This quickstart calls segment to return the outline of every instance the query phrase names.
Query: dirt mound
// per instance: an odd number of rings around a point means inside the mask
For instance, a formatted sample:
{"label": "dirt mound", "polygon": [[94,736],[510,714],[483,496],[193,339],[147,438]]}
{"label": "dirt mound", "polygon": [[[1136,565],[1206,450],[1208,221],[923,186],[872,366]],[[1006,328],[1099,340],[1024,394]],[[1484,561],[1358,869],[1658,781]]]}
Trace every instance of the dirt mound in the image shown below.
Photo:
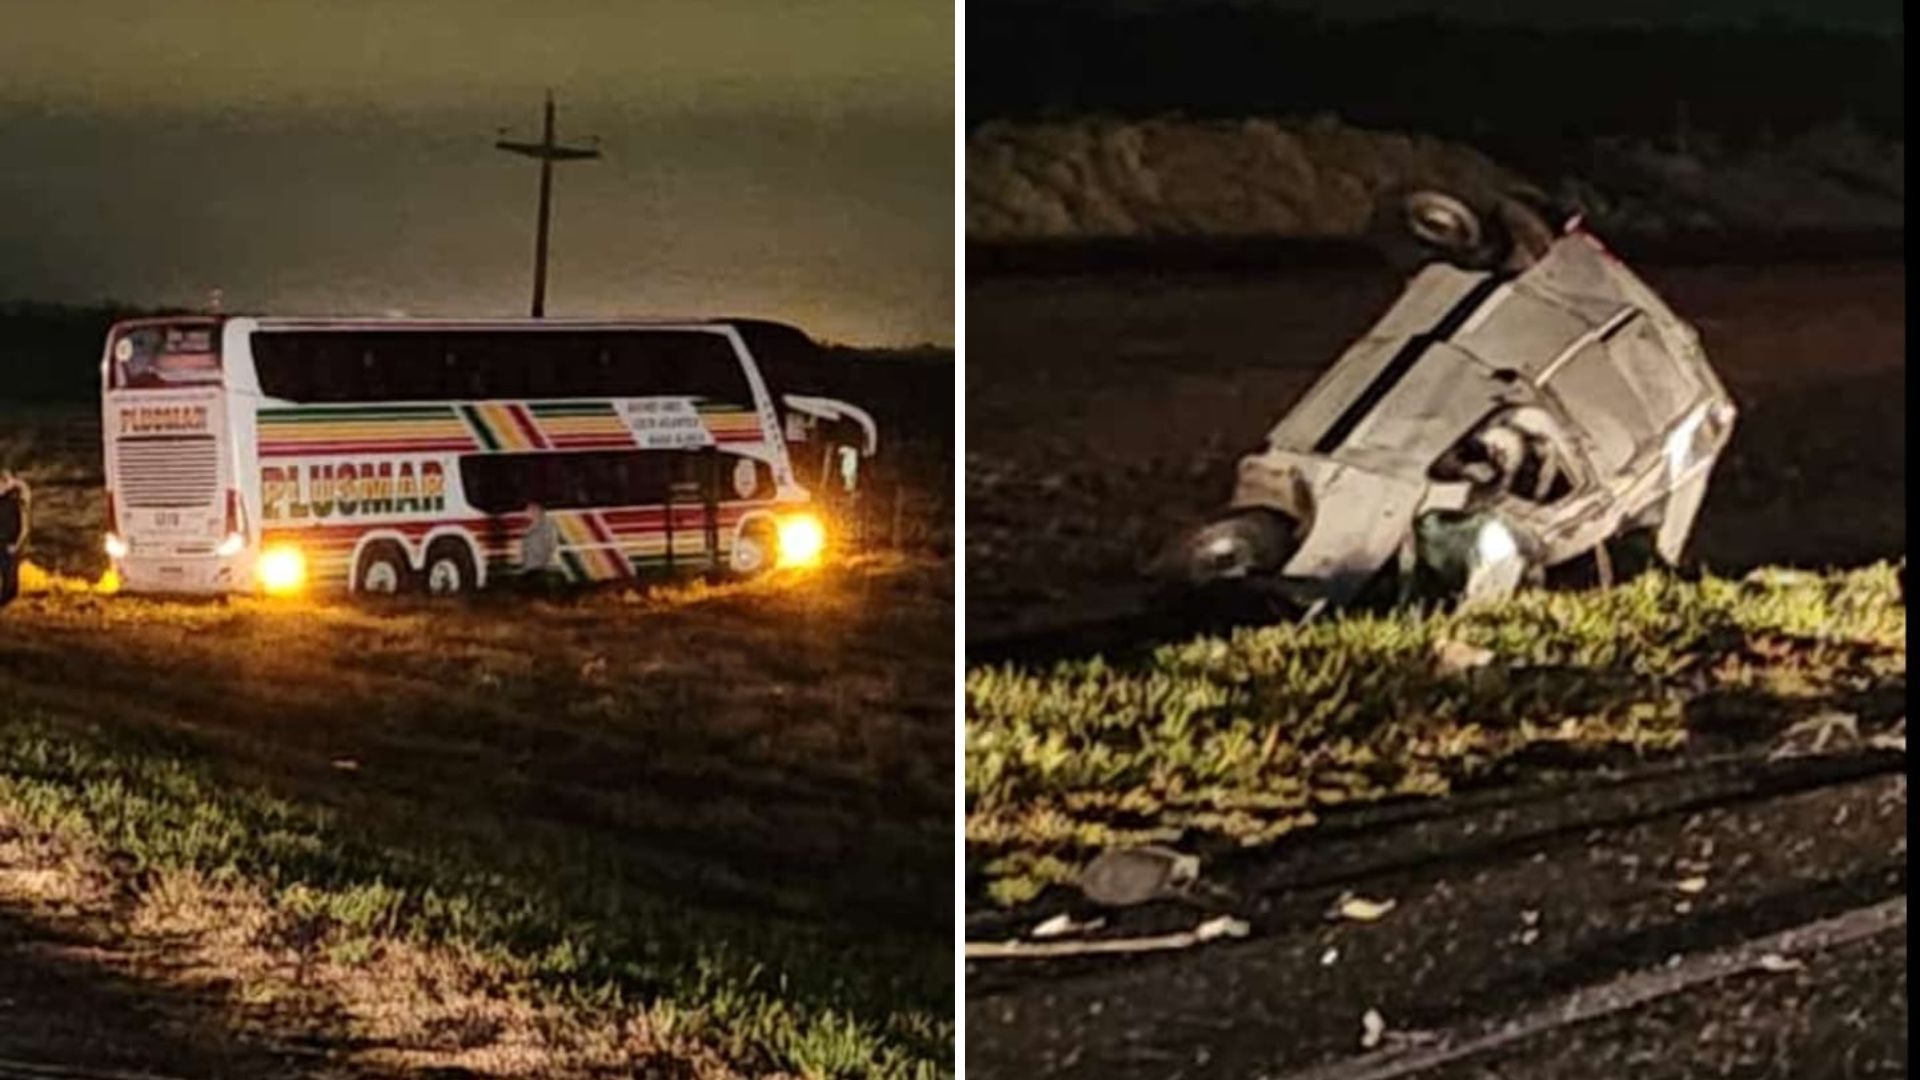
{"label": "dirt mound", "polygon": [[1705,135],[1662,145],[1643,140],[1600,142],[1527,178],[1471,147],[1428,136],[1366,130],[1323,117],[1308,121],[1081,120],[1041,124],[987,123],[971,134],[967,151],[968,237],[977,242],[1166,237],[1342,237],[1364,230],[1380,193],[1416,181],[1475,191],[1528,183],[1585,209],[1595,225],[1615,233],[1658,234],[1703,229],[1747,232],[1900,229],[1904,222],[1904,144],[1877,139],[1850,123],[1829,124],[1796,137],[1732,149]]}
{"label": "dirt mound", "polygon": [[1139,122],[1084,121],[1038,125],[990,124],[973,133],[967,148],[968,234],[974,240],[1139,236],[1341,235],[1364,228],[1380,190],[1415,175],[1438,182],[1476,186],[1515,179],[1510,173],[1470,148],[1430,138],[1359,130],[1325,119],[1295,125],[1257,118],[1235,123],[1158,120]]}

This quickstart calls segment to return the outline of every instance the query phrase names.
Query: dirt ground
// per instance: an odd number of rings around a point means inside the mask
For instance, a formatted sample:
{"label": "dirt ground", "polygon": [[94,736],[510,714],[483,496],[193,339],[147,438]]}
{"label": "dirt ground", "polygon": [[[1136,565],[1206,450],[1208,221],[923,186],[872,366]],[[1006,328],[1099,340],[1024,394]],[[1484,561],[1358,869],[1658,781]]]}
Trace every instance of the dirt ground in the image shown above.
{"label": "dirt ground", "polygon": [[[1432,816],[1396,822],[1339,822],[1276,857],[1258,852],[1221,863],[1214,877],[1235,895],[1230,908],[1252,926],[1249,940],[1143,957],[970,964],[968,983],[968,1075],[988,1077],[1291,1077],[1308,1067],[1331,1067],[1362,1052],[1363,1017],[1371,1009],[1412,1044],[1462,1026],[1496,1025],[1557,995],[1906,893],[1904,758],[1682,772],[1662,780],[1627,776],[1503,804],[1435,806]],[[1906,1075],[1905,930],[1841,949],[1795,956],[1790,970],[1734,976],[1586,1023],[1565,1026],[1423,1075],[1468,1078],[1639,1076],[1893,1077]],[[1191,925],[1207,912],[1161,903],[1118,913],[1118,929],[1145,935]],[[1331,918],[1328,913],[1349,893],[1394,906],[1374,922]],[[976,924],[970,938],[1007,929]]]}
{"label": "dirt ground", "polygon": [[[491,593],[458,601],[313,599],[180,601],[90,593],[99,566],[99,475],[55,433],[87,421],[44,414],[36,433],[0,422],[0,448],[31,471],[37,517],[30,555],[55,578],[0,613],[0,1066],[167,1070],[191,1076],[596,1075],[729,1076],[779,1070],[882,1077],[951,1074],[953,583],[950,500],[927,480],[895,518],[900,547],[880,539],[816,569],[746,582],[589,590],[540,598]],[[353,925],[354,896],[399,897],[387,916]],[[316,895],[333,907],[301,915]]]}
{"label": "dirt ground", "polygon": [[[969,642],[1136,579],[1140,564],[1165,541],[1225,503],[1236,457],[1252,447],[1326,365],[1391,302],[1400,281],[1385,269],[1346,266],[1254,277],[1244,274],[1004,276],[973,280],[968,289],[966,562]],[[1742,411],[1695,534],[1693,555],[1716,570],[1737,571],[1761,564],[1852,565],[1905,553],[1905,276],[1902,262],[1817,265],[1653,266],[1640,268],[1683,316],[1693,321]]]}

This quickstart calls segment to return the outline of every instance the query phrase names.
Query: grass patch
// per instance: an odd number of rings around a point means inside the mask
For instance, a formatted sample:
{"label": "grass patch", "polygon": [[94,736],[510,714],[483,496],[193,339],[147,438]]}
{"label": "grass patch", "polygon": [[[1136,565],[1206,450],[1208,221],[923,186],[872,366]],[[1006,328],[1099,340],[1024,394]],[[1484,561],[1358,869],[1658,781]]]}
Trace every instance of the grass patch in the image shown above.
{"label": "grass patch", "polygon": [[[163,602],[61,589],[23,597],[0,617],[0,812],[102,853],[135,890],[160,894],[194,880],[266,898],[273,920],[318,970],[377,961],[386,945],[433,949],[492,995],[559,1008],[583,1038],[607,1045],[606,1031],[647,1031],[650,1054],[723,1062],[732,1073],[925,1079],[952,1075],[951,878],[951,563],[887,556],[786,580],[580,595],[546,602],[487,596],[464,603]],[[534,1072],[571,1074],[561,1055]],[[535,1044],[572,1037],[540,1029]]]}
{"label": "grass patch", "polygon": [[630,892],[572,859],[589,852],[556,850],[548,869],[581,890],[566,898],[457,845],[419,851],[391,847],[365,837],[333,813],[252,788],[235,788],[186,754],[120,737],[70,717],[12,710],[0,727],[0,801],[16,818],[128,861],[135,877],[190,871],[212,884],[257,888],[267,896],[288,936],[348,967],[371,957],[385,941],[453,947],[490,978],[521,984],[572,1007],[581,1023],[614,1022],[636,1007],[657,1034],[709,1043],[746,1071],[777,1067],[808,1076],[932,1077],[943,1074],[940,1045],[949,1033],[931,1005],[875,1021],[877,994],[912,988],[883,986],[885,974],[916,958],[886,955],[885,946],[858,951],[855,968],[839,944],[745,913],[707,910]]}
{"label": "grass patch", "polygon": [[[1255,629],[1163,647],[1136,663],[1068,662],[1041,671],[1000,665],[970,670],[966,684],[969,861],[983,869],[993,899],[1014,904],[1072,876],[1089,855],[1112,844],[1148,841],[1258,845],[1314,823],[1327,807],[1443,794],[1540,750],[1658,752],[1676,750],[1703,731],[1769,733],[1804,710],[1857,703],[1904,680],[1906,616],[1893,566],[1838,573],[1763,572],[1740,581],[1650,575],[1613,590],[1578,593],[1528,592],[1495,609],[1457,613],[1401,611]],[[1491,663],[1462,671],[1435,662],[1436,648],[1448,641],[1490,650]]]}

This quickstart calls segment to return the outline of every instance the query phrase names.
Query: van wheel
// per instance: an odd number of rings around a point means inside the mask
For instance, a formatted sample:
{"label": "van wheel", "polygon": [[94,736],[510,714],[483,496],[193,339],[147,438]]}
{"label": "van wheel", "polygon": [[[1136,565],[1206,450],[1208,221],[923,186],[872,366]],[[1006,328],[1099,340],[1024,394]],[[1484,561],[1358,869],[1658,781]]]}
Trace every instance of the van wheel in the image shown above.
{"label": "van wheel", "polygon": [[410,588],[412,574],[405,552],[398,544],[391,541],[380,541],[369,545],[362,553],[355,567],[353,584],[355,593],[374,595],[395,595]]}
{"label": "van wheel", "polygon": [[450,537],[444,537],[433,542],[428,548],[423,575],[426,591],[434,596],[450,596],[470,592],[478,587],[478,577],[474,560],[468,546],[460,540]]}
{"label": "van wheel", "polygon": [[1373,229],[1377,240],[1391,263],[1404,272],[1412,272],[1428,262],[1440,261],[1470,271],[1495,270],[1504,260],[1508,249],[1502,220],[1468,196],[1430,188],[1412,187],[1391,190],[1377,207]]}
{"label": "van wheel", "polygon": [[1417,190],[1407,194],[1402,201],[1401,211],[1405,216],[1405,228],[1416,240],[1436,250],[1458,258],[1469,257],[1480,249],[1486,240],[1480,215],[1462,200],[1444,192],[1429,190]]}
{"label": "van wheel", "polygon": [[728,561],[728,568],[731,575],[744,578],[757,576],[771,571],[777,562],[778,548],[777,530],[769,523],[762,522],[747,527],[734,542]]}

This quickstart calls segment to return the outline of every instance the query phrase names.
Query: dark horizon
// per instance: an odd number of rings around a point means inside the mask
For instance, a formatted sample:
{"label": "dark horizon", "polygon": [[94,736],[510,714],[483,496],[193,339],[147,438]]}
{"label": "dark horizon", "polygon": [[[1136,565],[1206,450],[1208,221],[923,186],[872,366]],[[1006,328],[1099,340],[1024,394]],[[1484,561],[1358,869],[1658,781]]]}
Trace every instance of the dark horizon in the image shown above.
{"label": "dark horizon", "polygon": [[1683,121],[1694,131],[1741,140],[1788,136],[1823,124],[1852,121],[1886,138],[1904,135],[1904,39],[1841,27],[1766,20],[1721,25],[1686,21],[1557,23],[1538,17],[1525,20],[1460,17],[1461,8],[1492,10],[1492,2],[1416,9],[1390,0],[1370,5],[1391,18],[1333,17],[1318,4],[1280,0],[980,0],[970,11],[970,55],[976,57],[965,104],[968,129],[996,120],[1306,118],[1329,115],[1356,126],[1454,138],[1501,156],[1597,138],[1667,136]]}

